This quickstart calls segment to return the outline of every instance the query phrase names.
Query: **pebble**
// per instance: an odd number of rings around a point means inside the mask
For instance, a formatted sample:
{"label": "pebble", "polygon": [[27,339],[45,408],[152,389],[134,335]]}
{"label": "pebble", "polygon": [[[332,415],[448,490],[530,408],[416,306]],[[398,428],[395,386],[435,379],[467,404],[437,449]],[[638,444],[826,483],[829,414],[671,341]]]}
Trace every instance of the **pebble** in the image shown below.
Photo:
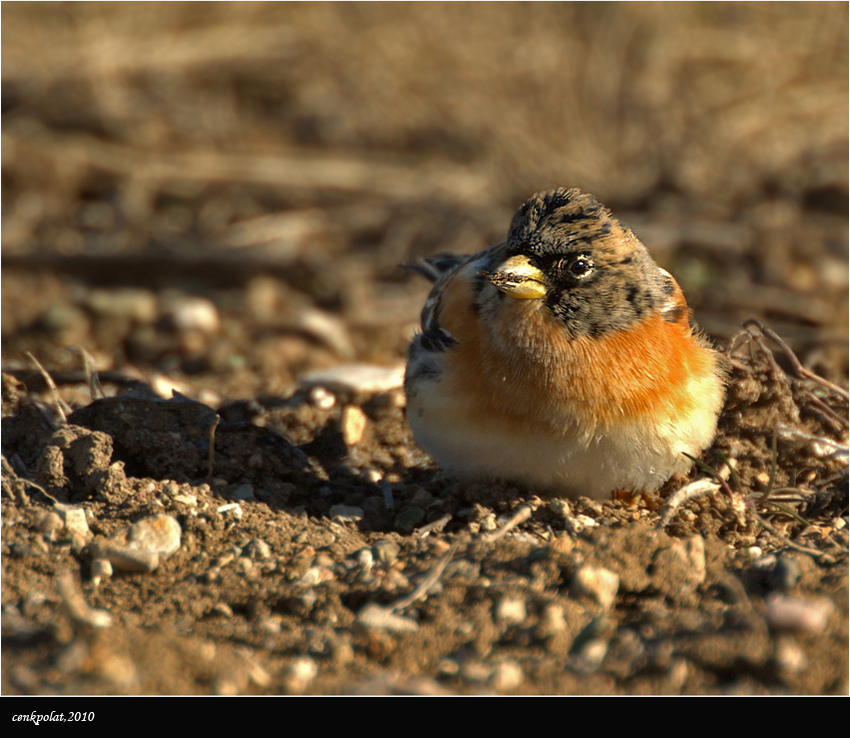
{"label": "pebble", "polygon": [[500,692],[515,690],[520,686],[524,678],[523,671],[519,663],[511,659],[507,659],[498,663],[495,667],[491,677],[490,682],[494,689]]}
{"label": "pebble", "polygon": [[130,318],[142,324],[152,323],[157,319],[159,311],[157,296],[149,290],[130,288],[119,288],[117,289],[94,289],[87,292],[86,304],[91,310],[102,315]]}
{"label": "pebble", "polygon": [[392,540],[384,539],[375,542],[372,547],[375,557],[382,565],[391,564],[396,561],[400,552],[400,546]]}
{"label": "pebble", "polygon": [[113,574],[113,567],[108,559],[97,558],[92,561],[90,569],[91,579],[93,583],[97,584],[102,580],[111,578]]}
{"label": "pebble", "polygon": [[603,609],[608,610],[613,604],[619,588],[619,576],[615,573],[602,567],[582,566],[575,574],[571,583],[570,588],[574,594],[590,596],[594,598]]}
{"label": "pebble", "polygon": [[93,546],[93,557],[107,560],[116,568],[126,571],[151,572],[180,548],[182,531],[176,519],[165,513],[140,520],[132,525],[121,530],[108,540],[100,541]]}
{"label": "pebble", "polygon": [[342,504],[338,504],[331,507],[329,511],[331,518],[338,518],[344,522],[357,522],[363,519],[364,515],[363,509],[359,507],[346,505]]}
{"label": "pebble", "polygon": [[98,559],[106,559],[114,568],[124,571],[132,572],[151,573],[159,566],[160,558],[157,553],[142,551],[107,541],[102,541],[93,545],[92,554]]}
{"label": "pebble", "polygon": [[238,520],[242,518],[243,512],[239,502],[235,502],[220,506],[216,511],[220,514],[230,514]]}
{"label": "pebble", "polygon": [[50,511],[41,515],[38,521],[37,526],[38,530],[43,533],[51,533],[59,530],[63,528],[64,524],[61,516],[54,512]]}
{"label": "pebble", "polygon": [[521,623],[525,620],[527,614],[525,601],[519,598],[506,595],[499,602],[496,607],[495,614],[496,619],[506,625],[517,625]]}
{"label": "pebble", "polygon": [[374,562],[374,556],[372,550],[368,548],[364,548],[359,551],[357,555],[357,561],[359,566],[366,572],[370,571]]}
{"label": "pebble", "polygon": [[180,549],[182,532],[179,522],[172,516],[165,514],[161,514],[140,520],[130,526],[127,532],[127,544],[132,547],[141,550],[154,552],[160,555],[164,561]]}
{"label": "pebble", "polygon": [[766,618],[769,626],[776,631],[782,631],[819,633],[824,630],[832,606],[830,602],[824,599],[812,600],[805,600],[785,595],[772,595],[768,600]]}
{"label": "pebble", "polygon": [[204,334],[216,334],[220,328],[221,322],[218,311],[214,303],[206,298],[175,293],[175,294],[163,294],[163,311],[170,319],[174,327],[180,332],[197,331]]}
{"label": "pebble", "polygon": [[364,480],[372,484],[377,484],[382,481],[383,477],[380,471],[371,467],[363,470],[362,475]]}
{"label": "pebble", "polygon": [[26,617],[33,618],[42,607],[48,599],[46,595],[41,592],[36,591],[28,593],[25,597],[21,607],[21,610]]}
{"label": "pebble", "polygon": [[493,667],[483,661],[476,659],[467,659],[460,664],[459,674],[465,681],[473,683],[485,683],[490,680],[494,672]]}
{"label": "pebble", "polygon": [[242,501],[251,501],[255,500],[254,489],[251,484],[246,483],[238,486],[234,489],[230,495],[231,499]]}
{"label": "pebble", "polygon": [[340,424],[343,440],[347,446],[355,446],[362,440],[367,424],[367,417],[361,408],[355,405],[346,405],[342,411]]}
{"label": "pebble", "polygon": [[315,386],[310,391],[308,395],[309,401],[316,407],[322,410],[329,410],[333,408],[336,403],[336,397],[330,392],[322,386]]}
{"label": "pebble", "polygon": [[395,614],[389,609],[372,603],[363,607],[356,616],[356,621],[362,626],[376,630],[384,630],[397,633],[416,632],[419,627],[417,622],[409,618]]}
{"label": "pebble", "polygon": [[370,395],[389,392],[402,387],[405,368],[403,364],[391,367],[360,364],[345,364],[328,369],[309,373],[300,378],[300,384],[305,387],[320,386],[336,394],[351,395]]}
{"label": "pebble", "polygon": [[536,630],[538,636],[545,638],[563,632],[567,629],[567,624],[564,610],[562,606],[555,603],[550,603],[545,606],[541,614],[540,621]]}
{"label": "pebble", "polygon": [[55,510],[63,520],[65,529],[68,535],[73,538],[78,538],[83,540],[87,540],[91,537],[91,532],[88,525],[85,511],[82,507],[60,504],[55,506]]}
{"label": "pebble", "polygon": [[809,663],[804,651],[797,643],[787,637],[781,637],[777,639],[773,657],[773,661],[779,671],[785,674],[798,674],[803,672],[808,668]]}
{"label": "pebble", "polygon": [[318,674],[318,666],[316,662],[312,657],[306,656],[302,656],[297,658],[289,665],[284,676],[284,682],[288,691],[294,693],[301,693],[315,679]]}
{"label": "pebble", "polygon": [[306,308],[299,312],[293,327],[318,340],[334,351],[343,359],[349,359],[355,356],[355,349],[344,323],[336,317],[315,308]]}
{"label": "pebble", "polygon": [[250,540],[242,549],[242,553],[252,559],[257,560],[257,559],[264,560],[271,557],[271,548],[267,542],[258,538]]}

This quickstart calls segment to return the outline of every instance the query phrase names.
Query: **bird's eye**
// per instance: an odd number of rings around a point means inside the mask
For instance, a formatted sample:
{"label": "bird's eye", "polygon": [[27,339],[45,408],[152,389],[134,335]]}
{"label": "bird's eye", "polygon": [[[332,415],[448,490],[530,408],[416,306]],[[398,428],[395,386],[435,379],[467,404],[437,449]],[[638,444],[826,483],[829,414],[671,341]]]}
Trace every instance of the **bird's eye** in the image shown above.
{"label": "bird's eye", "polygon": [[593,263],[589,257],[578,257],[569,264],[568,270],[573,277],[580,279],[587,277],[593,271]]}

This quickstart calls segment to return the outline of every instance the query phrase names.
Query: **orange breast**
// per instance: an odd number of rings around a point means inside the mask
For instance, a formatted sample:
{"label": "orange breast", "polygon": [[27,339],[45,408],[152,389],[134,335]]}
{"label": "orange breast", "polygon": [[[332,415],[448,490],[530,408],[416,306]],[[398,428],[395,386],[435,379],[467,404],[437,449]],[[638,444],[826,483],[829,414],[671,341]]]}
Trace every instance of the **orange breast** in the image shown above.
{"label": "orange breast", "polygon": [[630,329],[600,338],[566,339],[564,330],[540,301],[504,298],[498,307],[498,319],[482,323],[473,306],[471,286],[466,279],[454,279],[445,291],[440,323],[459,341],[447,358],[449,369],[447,379],[457,397],[468,397],[467,406],[477,422],[509,418],[517,424],[538,427],[544,422],[561,432],[567,422],[606,427],[648,416],[659,422],[672,422],[693,412],[700,399],[693,380],[710,379],[716,372],[713,354],[691,332],[686,321],[672,323],[653,315]]}

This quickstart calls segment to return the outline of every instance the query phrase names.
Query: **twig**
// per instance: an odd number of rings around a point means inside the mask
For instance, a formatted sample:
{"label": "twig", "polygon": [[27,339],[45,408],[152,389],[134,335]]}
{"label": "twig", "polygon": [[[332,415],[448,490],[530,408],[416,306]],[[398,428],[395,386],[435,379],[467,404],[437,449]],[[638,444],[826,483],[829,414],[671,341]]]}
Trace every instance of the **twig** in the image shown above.
{"label": "twig", "polygon": [[663,508],[657,528],[661,529],[665,528],[671,522],[679,507],[692,499],[703,495],[717,492],[721,489],[721,485],[706,478],[701,478],[684,486],[672,494]]}
{"label": "twig", "polygon": [[767,501],[773,491],[778,463],[777,440],[777,433],[775,427],[772,434],[771,447],[771,466],[769,480],[767,488],[762,497],[762,501]]}
{"label": "twig", "polygon": [[416,587],[406,596],[398,600],[387,609],[392,610],[401,610],[407,607],[419,599],[425,597],[432,586],[438,581],[454,554],[458,544],[453,544],[449,550],[441,557]]}
{"label": "twig", "polygon": [[42,487],[35,482],[25,477],[19,476],[12,467],[4,455],[2,457],[2,470],[5,475],[10,478],[20,482],[39,491],[56,505],[61,504],[60,501],[51,495]]}
{"label": "twig", "polygon": [[788,358],[797,374],[802,377],[807,378],[829,389],[847,400],[850,400],[850,393],[841,387],[821,377],[803,366],[796,355],[782,338],[772,330],[756,319],[748,319],[742,324],[746,327],[751,325],[755,327],[762,333],[774,341]]}
{"label": "twig", "polygon": [[532,508],[528,505],[522,505],[507,523],[500,529],[488,534],[482,535],[482,540],[489,542],[494,542],[502,538],[511,530],[530,518],[532,514]]}
{"label": "twig", "polygon": [[819,416],[823,422],[837,432],[842,430],[847,427],[848,423],[847,419],[838,414],[818,397],[808,388],[803,388],[803,393],[810,403],[805,409]]}
{"label": "twig", "polygon": [[[717,482],[724,492],[730,499],[734,497],[734,493],[725,478],[716,470],[699,459],[689,454],[683,452],[685,456],[691,460],[696,466],[713,477]],[[727,468],[731,469],[727,461]]]}
{"label": "twig", "polygon": [[67,413],[71,413],[71,408],[63,401],[59,395],[57,386],[49,374],[31,352],[25,353],[36,366],[45,380],[52,394],[56,409],[62,420],[62,425],[67,424]]}
{"label": "twig", "polygon": [[430,523],[415,530],[414,535],[418,537],[425,537],[434,532],[441,532],[452,518],[452,514],[447,514]]}
{"label": "twig", "polygon": [[70,346],[66,349],[72,353],[76,353],[80,354],[83,360],[85,374],[87,383],[89,387],[92,400],[102,399],[105,397],[93,359],[89,353],[82,347],[78,346]]}
{"label": "twig", "polygon": [[826,555],[824,552],[799,545],[795,543],[785,536],[777,531],[771,524],[755,511],[752,511],[756,518],[762,526],[786,545],[793,549],[818,558]]}
{"label": "twig", "polygon": [[215,419],[212,423],[209,430],[208,441],[209,446],[208,467],[208,477],[211,481],[213,477],[215,454],[215,435],[217,427],[221,420],[222,419],[217,413]]}

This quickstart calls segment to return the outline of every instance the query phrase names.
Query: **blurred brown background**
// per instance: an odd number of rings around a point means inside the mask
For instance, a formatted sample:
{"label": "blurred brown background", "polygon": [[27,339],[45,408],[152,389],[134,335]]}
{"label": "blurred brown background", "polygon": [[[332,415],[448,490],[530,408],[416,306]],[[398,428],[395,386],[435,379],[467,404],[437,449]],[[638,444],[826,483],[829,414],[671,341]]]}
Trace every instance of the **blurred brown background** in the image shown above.
{"label": "blurred brown background", "polygon": [[4,3],[2,19],[2,334],[4,363],[15,366],[31,351],[51,367],[79,367],[79,359],[63,350],[69,343],[86,347],[101,369],[135,367],[205,384],[226,395],[285,391],[303,370],[353,360],[399,362],[428,287],[398,268],[398,264],[437,250],[472,252],[502,239],[514,208],[535,190],[577,185],[594,193],[637,232],[661,263],[677,275],[701,324],[721,342],[748,316],[765,318],[817,371],[843,376],[847,363],[848,5],[815,3],[338,3]]}

